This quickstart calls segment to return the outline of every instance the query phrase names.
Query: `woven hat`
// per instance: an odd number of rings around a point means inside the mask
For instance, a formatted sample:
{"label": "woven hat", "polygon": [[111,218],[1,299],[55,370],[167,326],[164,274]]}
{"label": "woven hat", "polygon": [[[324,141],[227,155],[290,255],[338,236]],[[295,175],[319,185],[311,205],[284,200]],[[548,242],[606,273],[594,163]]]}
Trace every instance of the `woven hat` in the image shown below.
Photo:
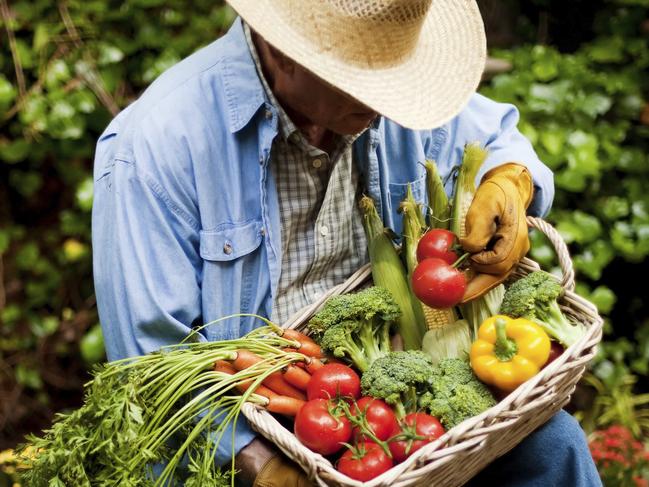
{"label": "woven hat", "polygon": [[483,23],[475,0],[227,0],[243,19],[269,43],[314,74],[388,118],[410,129],[430,129],[441,125],[459,113],[477,87],[483,70],[486,56],[486,43]]}

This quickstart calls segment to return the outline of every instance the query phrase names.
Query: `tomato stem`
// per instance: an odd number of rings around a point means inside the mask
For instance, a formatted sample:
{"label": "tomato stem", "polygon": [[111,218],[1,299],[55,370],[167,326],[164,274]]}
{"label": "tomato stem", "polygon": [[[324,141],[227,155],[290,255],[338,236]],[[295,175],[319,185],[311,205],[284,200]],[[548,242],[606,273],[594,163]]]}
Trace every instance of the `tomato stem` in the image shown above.
{"label": "tomato stem", "polygon": [[456,268],[471,254],[468,252],[466,252],[455,261],[452,265],[452,267]]}

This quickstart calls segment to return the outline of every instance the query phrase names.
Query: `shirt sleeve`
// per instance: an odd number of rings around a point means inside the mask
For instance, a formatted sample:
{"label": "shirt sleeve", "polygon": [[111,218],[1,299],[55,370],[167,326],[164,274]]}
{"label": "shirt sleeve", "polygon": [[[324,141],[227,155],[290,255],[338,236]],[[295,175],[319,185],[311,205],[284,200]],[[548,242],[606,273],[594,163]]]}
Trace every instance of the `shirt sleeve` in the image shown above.
{"label": "shirt sleeve", "polygon": [[[92,223],[93,263],[97,304],[109,361],[144,354],[181,341],[191,330],[192,324],[201,324],[201,259],[199,253],[199,224],[192,214],[176,202],[170,193],[149,173],[139,168],[139,160],[123,160],[101,145],[111,143],[109,139],[99,141],[96,165],[107,168],[103,174],[96,176]],[[254,438],[254,434],[245,421],[239,421],[233,445],[231,431],[224,434],[216,456],[216,463],[225,464],[231,457],[233,448],[236,453]],[[136,157],[149,157],[145,150]]]}
{"label": "shirt sleeve", "polygon": [[528,210],[529,214],[535,216],[545,216],[550,210],[554,196],[553,172],[540,161],[528,139],[523,136],[517,128],[519,113],[514,105],[495,102],[479,94],[475,94],[467,106],[451,124],[451,135],[455,143],[457,161],[461,158],[461,152],[466,143],[477,141],[485,145],[489,151],[488,158],[478,174],[477,185],[486,172],[495,167],[510,162],[515,162],[526,166],[532,175],[534,186],[534,197]]}

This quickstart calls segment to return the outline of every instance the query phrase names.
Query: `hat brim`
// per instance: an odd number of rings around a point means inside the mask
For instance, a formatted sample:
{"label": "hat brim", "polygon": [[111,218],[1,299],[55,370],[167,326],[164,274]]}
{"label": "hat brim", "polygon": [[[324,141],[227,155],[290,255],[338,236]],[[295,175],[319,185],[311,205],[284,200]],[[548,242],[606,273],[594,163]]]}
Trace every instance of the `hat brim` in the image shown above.
{"label": "hat brim", "polygon": [[324,51],[291,27],[277,11],[272,0],[227,0],[242,18],[268,42],[289,57],[335,87],[348,94],[382,115],[407,128],[420,130],[439,127],[458,114],[478,87],[486,59],[486,39],[482,19],[476,3],[471,0],[433,0],[422,28],[418,43],[412,55],[405,62],[385,68],[366,69],[337,58],[334,53]]}

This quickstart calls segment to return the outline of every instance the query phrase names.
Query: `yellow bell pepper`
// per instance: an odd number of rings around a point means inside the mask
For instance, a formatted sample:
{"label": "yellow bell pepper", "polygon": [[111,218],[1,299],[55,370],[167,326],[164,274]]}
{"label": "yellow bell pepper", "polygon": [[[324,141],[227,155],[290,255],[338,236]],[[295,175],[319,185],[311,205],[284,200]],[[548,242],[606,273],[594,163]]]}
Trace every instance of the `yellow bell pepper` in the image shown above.
{"label": "yellow bell pepper", "polygon": [[470,360],[473,371],[480,380],[508,392],[513,390],[521,384],[538,373],[541,367],[547,362],[551,348],[549,336],[540,326],[526,319],[513,319],[503,315],[496,315],[489,318],[482,323],[478,331],[478,338],[472,345],[470,353]]}

